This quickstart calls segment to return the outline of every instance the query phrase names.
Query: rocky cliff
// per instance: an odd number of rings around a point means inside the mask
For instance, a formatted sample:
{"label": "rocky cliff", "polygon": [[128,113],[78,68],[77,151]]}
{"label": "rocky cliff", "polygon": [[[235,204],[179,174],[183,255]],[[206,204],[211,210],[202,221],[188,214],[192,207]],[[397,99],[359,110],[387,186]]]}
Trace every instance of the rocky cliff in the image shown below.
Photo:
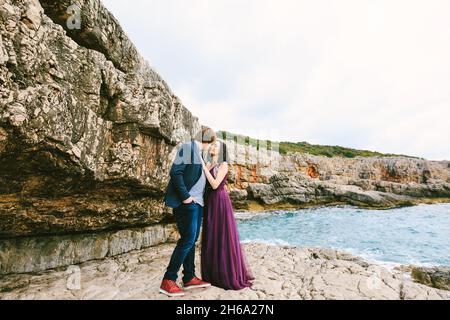
{"label": "rocky cliff", "polygon": [[450,195],[450,167],[447,161],[440,162],[406,157],[367,157],[348,158],[336,157],[332,158],[296,153],[281,155],[276,152],[256,149],[256,147],[239,145],[234,142],[228,142],[235,165],[232,169],[230,190],[236,207],[243,209],[253,209],[276,208],[287,206],[292,206],[296,207],[338,203],[377,208],[384,208],[414,204],[420,202],[428,202],[449,201]]}
{"label": "rocky cliff", "polygon": [[[170,217],[162,201],[174,146],[185,137],[194,134],[200,127],[197,119],[185,108],[163,80],[143,59],[129,40],[114,17],[105,9],[99,0],[72,1],[0,0],[0,269],[0,273],[27,272],[56,267],[117,254],[167,241],[173,237],[173,228],[158,226]],[[81,21],[79,29],[71,29],[70,19],[74,17],[70,8],[79,8]]]}
{"label": "rocky cliff", "polygon": [[[107,257],[173,240],[177,235],[170,223],[171,216],[162,201],[174,148],[178,143],[199,130],[198,120],[188,111],[156,72],[141,57],[116,20],[98,0],[0,0],[0,274],[37,271]],[[449,164],[406,158],[326,158],[300,154],[285,155],[230,143],[234,160],[230,180],[230,191],[237,208],[268,208],[287,205],[296,206],[336,203],[346,203],[379,207],[412,203],[423,198],[443,199],[450,196],[450,177]],[[73,9],[80,14],[80,24],[73,23]]]}
{"label": "rocky cliff", "polygon": [[[167,172],[170,165],[170,154],[177,142],[184,136],[193,134],[199,127],[198,120],[185,108],[163,80],[140,56],[115,19],[98,0],[74,1],[0,0],[0,237],[75,233],[149,225],[163,221],[167,213],[160,201],[167,181]],[[81,29],[69,30],[66,23],[68,18],[67,7],[74,4],[81,9]]]}

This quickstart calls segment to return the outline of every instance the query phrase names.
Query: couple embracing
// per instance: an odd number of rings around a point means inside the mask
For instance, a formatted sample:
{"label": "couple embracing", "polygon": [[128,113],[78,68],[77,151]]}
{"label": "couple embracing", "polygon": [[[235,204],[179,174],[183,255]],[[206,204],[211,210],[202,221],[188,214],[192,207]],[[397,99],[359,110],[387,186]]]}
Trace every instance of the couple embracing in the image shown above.
{"label": "couple embracing", "polygon": [[[228,163],[229,159],[226,144],[218,140],[215,133],[212,129],[205,127],[195,137],[192,141],[182,145],[178,151],[170,172],[170,179],[165,198],[166,205],[172,208],[180,236],[172,255],[160,288],[160,292],[171,297],[184,295],[185,290],[210,287],[212,285],[228,290],[237,290],[252,286],[253,277],[247,265],[241,247],[236,223],[230,198],[225,187],[228,175]],[[195,246],[200,234],[202,229],[201,246],[201,279],[195,275]],[[182,287],[177,285],[178,272],[183,265]],[[208,153],[206,161],[202,158],[204,153]]]}

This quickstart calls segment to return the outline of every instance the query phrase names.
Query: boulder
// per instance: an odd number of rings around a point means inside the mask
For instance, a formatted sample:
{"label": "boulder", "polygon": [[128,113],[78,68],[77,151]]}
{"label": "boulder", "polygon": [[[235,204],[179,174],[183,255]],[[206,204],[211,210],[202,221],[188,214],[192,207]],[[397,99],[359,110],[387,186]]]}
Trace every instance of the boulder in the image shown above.
{"label": "boulder", "polygon": [[429,286],[439,289],[450,290],[450,268],[446,267],[436,267],[432,268],[420,267],[413,267],[411,271],[412,278],[417,282]]}

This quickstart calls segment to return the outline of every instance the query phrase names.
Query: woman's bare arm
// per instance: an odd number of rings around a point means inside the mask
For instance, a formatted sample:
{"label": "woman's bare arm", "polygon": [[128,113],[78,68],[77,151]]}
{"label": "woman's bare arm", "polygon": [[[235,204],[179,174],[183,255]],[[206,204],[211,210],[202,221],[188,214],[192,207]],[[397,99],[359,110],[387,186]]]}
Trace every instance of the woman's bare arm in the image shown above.
{"label": "woman's bare arm", "polygon": [[208,168],[205,164],[203,164],[203,168],[206,177],[211,186],[214,190],[218,188],[224,179],[228,172],[228,164],[224,161],[219,167],[218,173],[216,178],[213,177]]}

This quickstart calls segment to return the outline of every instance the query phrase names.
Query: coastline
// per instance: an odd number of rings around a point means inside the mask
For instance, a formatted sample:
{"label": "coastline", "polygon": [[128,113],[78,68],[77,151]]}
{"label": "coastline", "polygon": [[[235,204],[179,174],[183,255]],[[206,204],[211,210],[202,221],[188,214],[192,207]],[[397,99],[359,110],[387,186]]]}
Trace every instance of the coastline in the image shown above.
{"label": "coastline", "polygon": [[431,204],[450,203],[450,197],[434,198],[427,198],[415,198],[407,203],[401,203],[394,205],[384,205],[376,206],[364,204],[363,203],[357,204],[353,202],[352,203],[344,201],[322,201],[300,204],[284,203],[268,204],[264,204],[255,200],[248,201],[248,207],[235,208],[235,213],[248,212],[253,212],[257,213],[284,210],[294,210],[318,208],[324,207],[345,206],[350,206],[363,209],[376,210],[386,210],[420,205],[423,204]]}
{"label": "coastline", "polygon": [[[382,209],[357,206],[346,203],[300,207],[296,206],[292,207],[266,208],[265,210],[255,211],[240,210],[234,213],[238,222],[246,223],[248,221],[260,221],[260,219],[282,217],[286,214],[291,214],[293,213],[301,215],[303,210],[310,212],[315,212],[315,210],[334,208],[354,210],[358,209],[365,210],[369,216],[372,211],[385,211],[406,208],[417,207],[417,216],[423,213],[420,208],[427,210],[426,206],[430,206],[433,211],[433,205],[445,205],[450,203],[447,199],[439,199],[439,201],[432,201],[422,202],[409,206],[398,206],[391,208],[384,208]],[[322,248],[335,250],[357,256],[371,263],[382,265],[391,268],[403,267],[407,266],[412,267],[419,267],[432,268],[437,267],[448,268],[449,266],[441,261],[431,261],[423,262],[420,258],[402,259],[397,256],[385,257],[386,261],[364,248],[348,247],[338,245],[334,246],[321,241],[316,247],[313,243],[313,248],[323,249]],[[296,248],[311,247],[311,243],[306,238],[306,243],[302,241],[298,242],[292,235],[287,237],[276,232],[272,238],[264,237],[259,238],[248,232],[247,228],[243,228],[246,230],[243,243],[257,243],[269,245],[276,245],[298,247]]]}
{"label": "coastline", "polygon": [[[253,299],[257,300],[268,299],[290,299],[295,300],[308,299],[441,299],[450,300],[450,291],[436,289],[414,282],[400,270],[391,270],[381,265],[372,263],[347,253],[325,248],[302,248],[287,246],[274,246],[259,244],[244,244],[243,247],[255,278],[252,288],[236,291],[226,291],[215,287],[189,292],[180,300],[237,299],[242,300]],[[165,244],[130,252],[100,260],[89,261],[78,265],[30,274],[19,274],[0,277],[0,299],[146,299],[165,300],[169,298],[158,293],[157,289],[161,280],[162,273],[173,248],[173,244]],[[197,268],[201,264],[197,254]]]}
{"label": "coastline", "polygon": [[[243,242],[248,244],[255,243],[276,246],[287,246],[301,249],[305,247],[320,250],[334,250],[357,257],[371,264],[380,266],[392,272],[402,272],[403,276],[429,286],[446,290],[450,290],[450,267],[447,257],[445,244],[448,238],[444,233],[437,233],[436,227],[422,228],[417,224],[441,226],[448,225],[448,203],[421,203],[408,208],[401,207],[389,210],[385,213],[381,210],[377,212],[346,204],[332,207],[326,206],[296,210],[288,209],[254,212],[241,211],[236,213],[237,220],[242,224],[242,236]],[[347,226],[352,226],[357,229],[349,235],[338,233],[350,230]],[[300,225],[305,231],[297,230]],[[392,224],[402,226],[391,228]],[[421,234],[423,238],[417,238],[417,234]],[[374,226],[370,228],[371,223],[378,223]],[[376,235],[384,235],[381,239]]]}

